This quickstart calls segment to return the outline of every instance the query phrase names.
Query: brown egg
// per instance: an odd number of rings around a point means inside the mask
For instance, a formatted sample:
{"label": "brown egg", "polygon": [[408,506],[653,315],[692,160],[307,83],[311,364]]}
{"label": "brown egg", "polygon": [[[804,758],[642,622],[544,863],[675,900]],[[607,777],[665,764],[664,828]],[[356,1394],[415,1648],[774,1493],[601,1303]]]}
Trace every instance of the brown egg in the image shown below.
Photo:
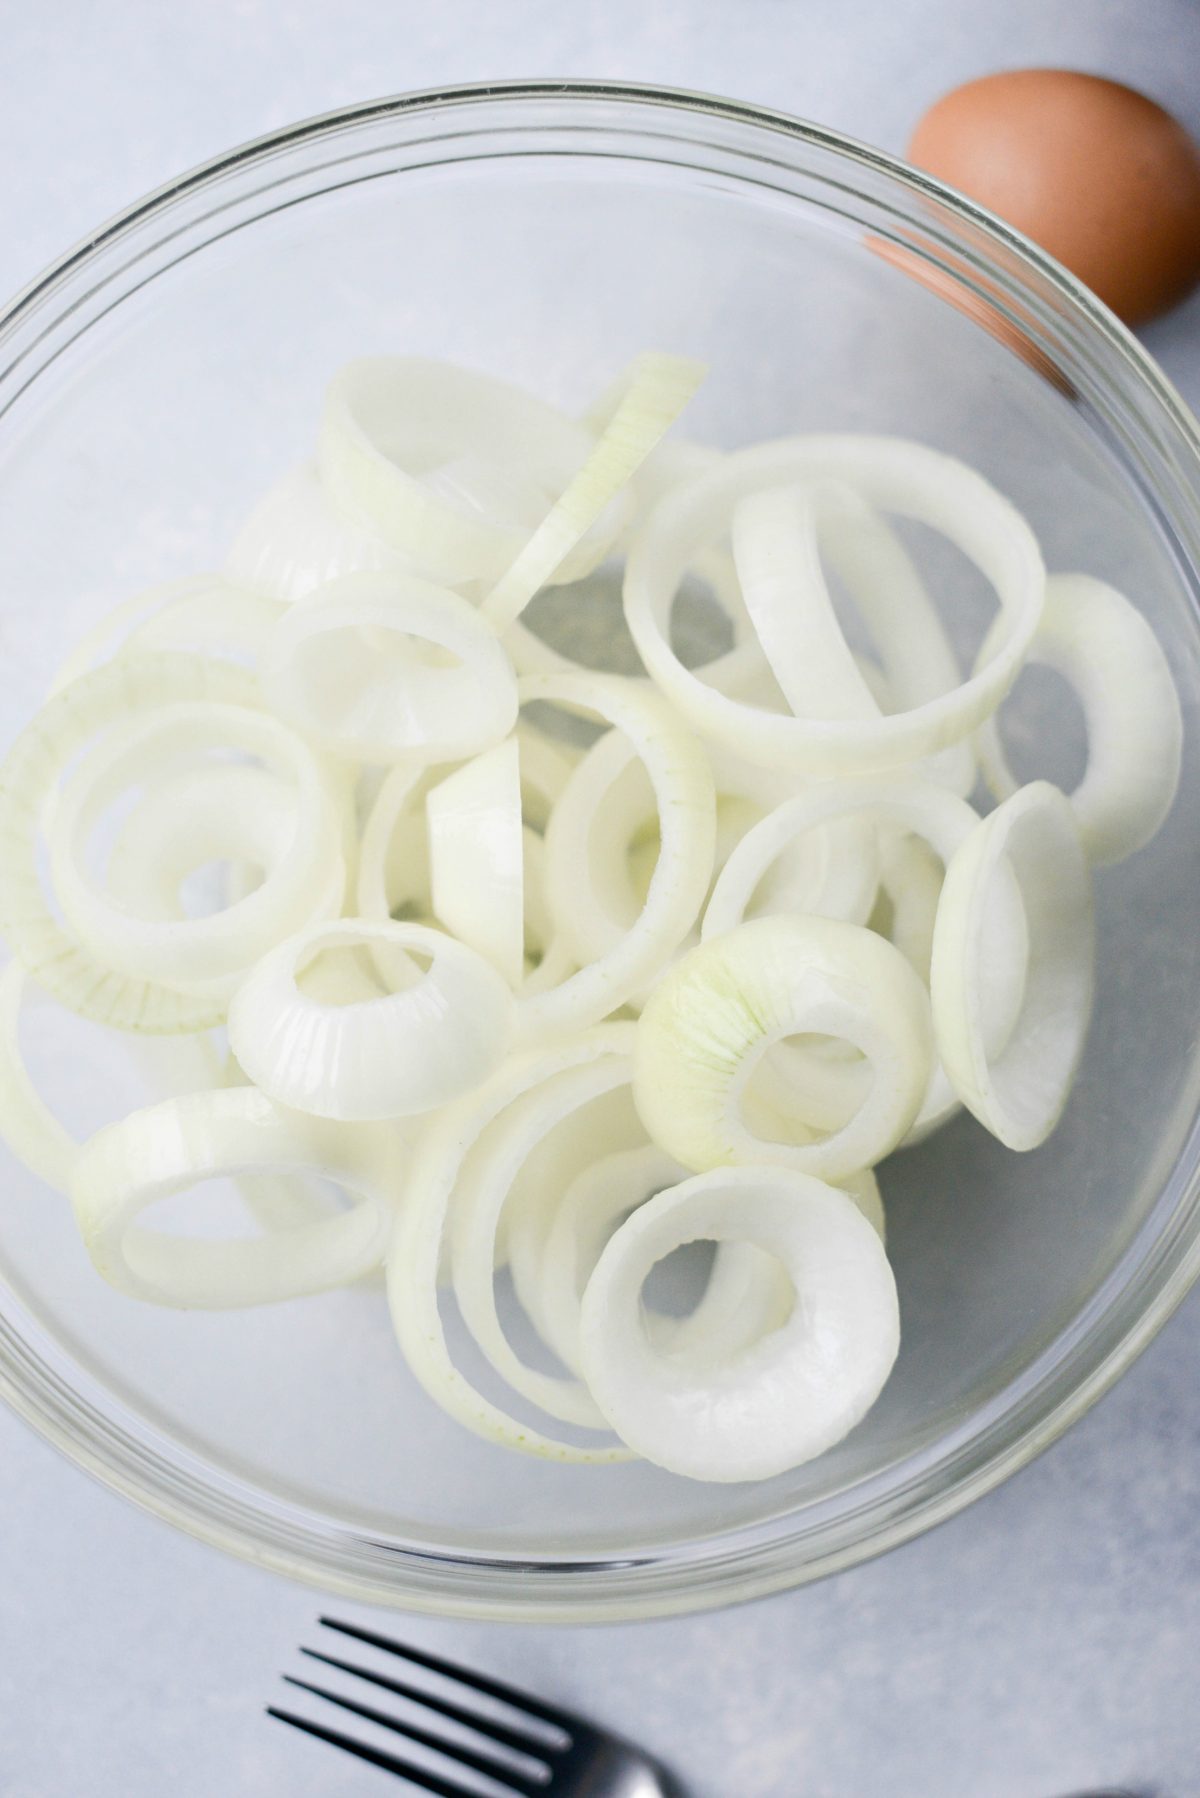
{"label": "brown egg", "polygon": [[996,74],[969,83],[945,95],[920,119],[908,146],[909,160],[988,207],[1039,243],[1083,281],[1128,324],[1143,322],[1178,302],[1200,279],[1200,149],[1169,114],[1142,94],[1110,80],[1066,70],[1028,69]]}

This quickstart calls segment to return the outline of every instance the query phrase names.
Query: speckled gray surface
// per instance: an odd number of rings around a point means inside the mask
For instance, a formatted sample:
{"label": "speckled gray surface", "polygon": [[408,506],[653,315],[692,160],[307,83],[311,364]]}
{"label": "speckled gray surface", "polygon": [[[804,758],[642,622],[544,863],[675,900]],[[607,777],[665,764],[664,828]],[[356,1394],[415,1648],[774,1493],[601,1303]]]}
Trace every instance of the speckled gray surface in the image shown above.
{"label": "speckled gray surface", "polygon": [[[638,1734],[675,1765],[697,1798],[1043,1798],[1103,1781],[1170,1798],[1200,1793],[1194,1671],[1200,1643],[1200,1299],[1193,1299],[1115,1392],[1047,1456],[950,1525],[878,1562],[813,1588],[728,1614],[616,1629],[526,1631],[413,1621],[412,1638],[492,1665]],[[1109,72],[1146,88],[1200,129],[1200,8],[1186,0],[870,0],[840,8],[809,0],[607,0],[490,0],[188,1],[62,0],[36,10],[7,1],[0,64],[0,289],[14,289],[67,243],[141,191],[235,140],[345,101],[443,81],[534,74],[626,77],[713,89],[787,108],[897,148],[922,105],[947,85],[997,66],[1054,62]],[[6,1798],[194,1798],[396,1790],[380,1773],[352,1770],[262,1720],[260,1705],[318,1609],[314,1595],[215,1556],[109,1496],[0,1413],[0,1790]],[[1200,400],[1200,301],[1149,332],[1147,339],[1193,404]]]}

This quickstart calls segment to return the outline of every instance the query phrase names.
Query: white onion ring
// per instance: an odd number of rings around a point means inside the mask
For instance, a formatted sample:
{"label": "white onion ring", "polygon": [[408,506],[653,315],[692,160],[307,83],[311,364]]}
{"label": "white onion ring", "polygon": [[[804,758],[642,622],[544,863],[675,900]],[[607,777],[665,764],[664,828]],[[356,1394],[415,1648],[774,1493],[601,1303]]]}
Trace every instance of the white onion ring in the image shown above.
{"label": "white onion ring", "polygon": [[524,850],[518,741],[512,736],[468,762],[430,789],[425,798],[433,911],[445,928],[486,958],[515,990],[521,983],[524,971],[525,929]]}
{"label": "white onion ring", "polygon": [[[507,736],[517,717],[516,678],[504,649],[473,607],[459,595],[408,575],[387,573],[344,576],[284,613],[264,653],[262,685],[274,709],[309,738],[335,754],[357,760],[391,763],[412,758],[434,763],[469,756]],[[437,666],[400,644],[406,635],[452,653],[456,666]],[[380,631],[394,641],[391,648],[377,640]]]}
{"label": "white onion ring", "polygon": [[[337,915],[345,877],[339,847],[341,824],[320,767],[305,744],[276,719],[248,707],[208,703],[166,705],[113,731],[89,755],[61,792],[51,835],[51,877],[68,923],[80,942],[111,967],[132,977],[227,1000],[247,969],[279,939],[320,916]],[[90,834],[115,797],[176,757],[226,746],[256,757],[286,779],[293,794],[292,815],[269,814],[265,829],[246,804],[252,770],[218,765],[179,774],[164,802],[178,809],[159,813],[157,842],[164,852],[163,874],[177,881],[190,870],[211,860],[252,860],[266,848],[275,850],[260,886],[221,911],[199,918],[162,914],[151,893],[149,914],[133,909],[140,899],[127,867],[122,900],[114,900],[86,868],[86,846]],[[235,789],[243,803],[230,804],[229,789]]]}
{"label": "white onion ring", "polygon": [[181,654],[125,655],[78,678],[51,699],[17,739],[0,770],[0,933],[36,981],[70,1010],[118,1028],[157,1034],[189,1033],[221,1022],[225,1005],[211,997],[187,996],[159,982],[136,979],[113,970],[56,921],[42,891],[38,865],[38,823],[62,776],[76,754],[104,731],[172,703],[211,703],[256,707],[257,689],[249,674],[233,665]]}
{"label": "white onion ring", "polygon": [[80,1146],[45,1103],[30,1076],[20,1045],[19,1025],[27,978],[20,962],[11,961],[0,971],[0,1136],[27,1169],[56,1192],[67,1195]]}
{"label": "white onion ring", "polygon": [[226,576],[235,584],[287,605],[304,599],[318,587],[349,574],[408,567],[406,560],[379,535],[338,512],[313,463],[306,462],[287,470],[260,499],[242,525],[230,549],[225,565]]}
{"label": "white onion ring", "polygon": [[[628,737],[647,770],[655,794],[661,825],[661,850],[643,909],[626,934],[608,952],[551,989],[522,997],[519,1006],[519,1029],[525,1041],[591,1025],[618,1008],[656,974],[695,923],[711,877],[715,838],[715,796],[711,774],[700,746],[680,727],[657,695],[611,676],[581,674],[569,676],[526,676],[521,683],[521,703],[541,700],[596,713]],[[552,861],[555,820],[552,814],[547,831],[547,862]]]}
{"label": "white onion ring", "polygon": [[[1146,844],[1156,834],[1171,807],[1179,784],[1182,746],[1182,720],[1178,695],[1164,651],[1144,617],[1112,586],[1082,574],[1049,576],[1044,614],[1026,661],[1051,668],[1068,680],[1083,706],[1089,754],[1084,776],[1070,796],[1087,856],[1094,866],[1119,862]],[[995,715],[980,728],[979,749],[986,780],[998,799],[1008,798],[1018,787],[1004,752]]]}
{"label": "white onion ring", "polygon": [[481,613],[501,633],[511,626],[540,589],[554,579],[589,530],[598,523],[687,404],[706,373],[704,365],[676,356],[650,352],[634,359],[608,403],[605,415],[595,421],[600,433],[587,459],[556,499],[553,506],[481,603]]}
{"label": "white onion ring", "polygon": [[[656,1196],[618,1228],[600,1258],[584,1293],[581,1322],[581,1360],[596,1401],[620,1436],[648,1458],[684,1477],[721,1481],[765,1479],[811,1459],[842,1439],[874,1403],[896,1359],[900,1320],[893,1277],[878,1236],[847,1195],[808,1177],[776,1169],[740,1167],[702,1174]],[[783,1262],[798,1296],[786,1324],[713,1371],[662,1352],[646,1329],[641,1313],[641,1289],[653,1266],[676,1247],[697,1239],[750,1242]]]}
{"label": "white onion ring", "polygon": [[[625,584],[626,619],[651,677],[700,731],[754,762],[825,776],[876,769],[925,758],[961,740],[993,710],[1015,677],[1039,622],[1045,573],[1033,534],[1014,508],[970,468],[921,446],[885,438],[827,436],[784,440],[731,454],[720,468],[664,499],[638,535],[630,551]],[[818,720],[768,713],[715,691],[682,665],[669,645],[669,615],[679,581],[696,552],[716,540],[727,527],[738,501],[761,487],[816,477],[846,480],[876,507],[909,516],[940,530],[978,565],[997,591],[1005,626],[988,664],[954,690],[878,720]]]}
{"label": "white onion ring", "polygon": [[[261,1093],[248,1088],[232,1088],[166,1100],[102,1129],[80,1150],[72,1181],[72,1200],[84,1241],[100,1274],[120,1291],[153,1303],[184,1307],[229,1308],[276,1302],[346,1284],[378,1264],[386,1245],[399,1183],[398,1139],[385,1126],[346,1128],[292,1117]],[[312,1173],[340,1184],[356,1201],[350,1210],[253,1239],[214,1240],[166,1235],[136,1222],[146,1208],[205,1179],[259,1169]]]}
{"label": "white onion ring", "polygon": [[[411,358],[379,357],[350,362],[329,385],[318,449],[320,476],[335,505],[435,578],[455,583],[473,579],[494,580],[511,564],[554,501],[591,454],[594,433],[523,390],[489,376],[448,364]],[[601,560],[622,521],[621,517],[603,519],[556,571],[556,580],[576,580]]]}
{"label": "white onion ring", "polygon": [[400,1345],[413,1374],[437,1404],[476,1434],[537,1457],[576,1464],[610,1463],[631,1458],[624,1444],[587,1448],[558,1439],[518,1422],[479,1392],[452,1362],[439,1311],[437,1285],[444,1231],[464,1163],[492,1121],[523,1095],[560,1072],[606,1056],[628,1056],[633,1037],[629,1025],[607,1025],[546,1049],[513,1057],[483,1087],[452,1104],[431,1122],[417,1145],[408,1179],[405,1205],[398,1212],[386,1264],[390,1310]]}
{"label": "white onion ring", "polygon": [[[1095,948],[1091,888],[1087,865],[1070,801],[1047,782],[1026,785],[978,825],[948,865],[935,927],[931,975],[934,1024],[939,1055],[958,1097],[988,1129],[1011,1149],[1032,1150],[1048,1137],[1062,1114],[1082,1053],[1092,1007]],[[984,987],[992,952],[990,929],[997,875],[1007,867],[1016,875],[1028,924],[1029,964],[1021,1008],[999,1052],[988,1043]]]}
{"label": "white onion ring", "polygon": [[[430,1111],[478,1083],[492,1071],[505,1050],[512,1030],[513,999],[503,980],[482,956],[440,931],[416,923],[351,919],[315,925],[279,945],[261,960],[236,993],[229,1009],[229,1043],[254,1084],[282,1103],[311,1115],[343,1121],[392,1119]],[[305,996],[297,982],[303,967],[324,951],[372,945],[430,957],[430,967],[411,987],[345,1005],[329,1005]]]}
{"label": "white onion ring", "polygon": [[[659,982],[640,1015],[635,1053],[635,1102],[650,1136],[684,1165],[699,1171],[735,1162],[782,1166],[836,1181],[878,1161],[899,1143],[914,1121],[931,1078],[932,1050],[928,995],[908,963],[893,946],[866,929],[813,916],[757,919],[692,951]],[[770,1136],[750,1127],[743,1110],[755,1068],[773,1045],[797,1034],[827,1035],[847,1041],[871,1061],[874,1077],[857,1110],[844,1125],[818,1141],[793,1113],[769,1112]]]}

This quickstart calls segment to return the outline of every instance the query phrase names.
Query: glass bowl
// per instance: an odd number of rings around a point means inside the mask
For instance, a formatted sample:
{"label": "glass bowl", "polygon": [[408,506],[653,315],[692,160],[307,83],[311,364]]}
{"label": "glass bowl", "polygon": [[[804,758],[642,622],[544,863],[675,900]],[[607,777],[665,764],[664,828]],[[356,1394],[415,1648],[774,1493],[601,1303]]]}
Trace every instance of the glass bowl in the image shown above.
{"label": "glass bowl", "polygon": [[[1149,849],[1099,879],[1100,1000],[1081,1079],[1059,1131],[1037,1154],[1012,1156],[964,1118],[883,1170],[905,1341],[891,1384],[868,1419],[832,1454],[764,1485],[705,1487],[641,1465],[587,1471],[521,1460],[475,1439],[435,1411],[402,1366],[379,1290],[359,1289],[242,1316],[157,1312],[121,1298],[91,1272],[65,1207],[5,1154],[0,1237],[0,1390],[35,1427],[103,1481],[206,1541],[360,1600],[505,1619],[603,1619],[671,1612],[764,1594],[852,1564],[949,1516],[1025,1462],[1097,1398],[1171,1313],[1198,1271],[1197,1113],[1200,934],[1195,927],[1200,459],[1194,422],[1135,342],[1081,287],[1018,236],[927,178],[829,132],[736,104],[679,93],[557,82],[469,88],[367,105],[264,138],[170,185],[95,234],[14,302],[0,326],[0,540],[4,742],[32,712],[67,645],[136,587],[217,564],[248,501],[312,439],[324,380],[347,357],[391,350],[452,357],[499,372],[580,409],[631,354],[652,345],[706,358],[713,372],[690,413],[689,432],[725,446],[802,429],[900,431],[969,458],[1025,511],[1053,567],[1106,575],[1142,605],[1167,648],[1184,700],[1187,730],[1182,788],[1169,822]],[[118,1056],[52,1008],[29,1017],[29,1058],[71,1123],[96,1125],[139,1096]],[[1069,773],[1081,754],[1079,718],[1061,690],[1026,679],[1015,709],[1014,751],[1025,772]],[[962,653],[977,644],[986,614],[961,567],[939,567]]]}

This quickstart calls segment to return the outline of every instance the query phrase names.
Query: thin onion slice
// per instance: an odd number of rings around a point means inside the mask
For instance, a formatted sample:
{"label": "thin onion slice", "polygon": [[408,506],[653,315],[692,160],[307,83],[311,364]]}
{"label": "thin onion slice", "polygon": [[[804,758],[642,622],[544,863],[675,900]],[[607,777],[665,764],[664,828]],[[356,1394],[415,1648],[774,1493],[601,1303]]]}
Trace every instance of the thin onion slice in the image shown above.
{"label": "thin onion slice", "polygon": [[524,973],[524,854],[518,741],[513,736],[472,760],[430,789],[426,797],[432,903],[435,915],[448,930],[488,959],[515,990]]}
{"label": "thin onion slice", "polygon": [[[651,677],[700,732],[754,763],[827,776],[891,767],[932,755],[963,739],[994,709],[1014,679],[1040,620],[1045,573],[1035,539],[1019,513],[977,474],[950,457],[898,439],[820,435],[758,446],[727,457],[720,468],[663,499],[632,544],[625,580],[626,619]],[[670,613],[681,578],[697,551],[710,545],[727,529],[738,502],[763,487],[827,477],[847,482],[875,507],[916,519],[940,531],[977,565],[995,588],[1003,620],[987,664],[953,690],[878,719],[810,719],[768,712],[720,693],[682,665],[669,642]]]}
{"label": "thin onion slice", "polygon": [[30,1076],[20,1045],[19,1025],[27,978],[20,963],[12,960],[0,973],[0,1136],[27,1169],[55,1191],[67,1195],[80,1146],[45,1103]]}
{"label": "thin onion slice", "polygon": [[677,356],[651,352],[635,359],[621,382],[591,453],[524,546],[482,602],[481,613],[501,632],[511,626],[540,589],[555,577],[571,553],[634,475],[690,400],[706,373],[705,365]]}
{"label": "thin onion slice", "polygon": [[491,1124],[458,1181],[452,1217],[451,1260],[455,1293],[463,1320],[493,1368],[517,1391],[555,1418],[602,1431],[608,1426],[584,1387],[578,1381],[536,1371],[521,1360],[506,1337],[498,1315],[494,1285],[497,1238],[503,1210],[523,1165],[542,1138],[595,1100],[630,1081],[631,1065],[628,1057],[610,1056],[559,1072],[533,1091],[521,1095]]}
{"label": "thin onion slice", "polygon": [[[588,459],[594,444],[593,432],[523,390],[489,376],[446,363],[411,358],[381,357],[350,362],[329,385],[319,442],[318,461],[322,482],[338,510],[366,527],[434,578],[456,584],[469,580],[494,581],[511,565],[554,501]],[[601,560],[622,522],[617,516],[586,537],[555,573],[559,581],[578,579]]]}
{"label": "thin onion slice", "polygon": [[299,601],[327,582],[351,574],[412,567],[384,538],[340,513],[322,483],[315,465],[308,461],[287,471],[264,495],[242,525],[230,549],[224,568],[229,579],[239,586],[287,604]]}
{"label": "thin onion slice", "polygon": [[[281,938],[318,917],[338,914],[344,883],[338,812],[317,761],[299,737],[264,711],[210,703],[168,704],[113,730],[91,753],[62,790],[51,834],[52,885],[77,940],[118,972],[191,992],[227,998],[251,965]],[[91,834],[115,798],[181,757],[215,749],[254,756],[286,781],[291,810],[265,799],[251,768],[214,763],[183,771],[168,785],[156,817],[140,822],[156,824],[161,875],[176,880],[212,860],[246,861],[269,855],[261,884],[235,903],[201,918],[134,909],[140,899],[127,867],[121,900],[112,897],[87,868],[86,848]]]}
{"label": "thin onion slice", "polygon": [[[542,700],[596,714],[627,736],[644,765],[654,791],[660,823],[661,847],[644,906],[627,932],[607,952],[553,988],[521,997],[518,1026],[524,1041],[531,1042],[557,1032],[590,1027],[629,999],[663,967],[696,921],[711,879],[715,840],[715,790],[704,752],[657,695],[612,676],[582,674],[570,676],[525,676],[520,686],[522,704]],[[554,815],[547,829],[547,864],[553,859]]]}
{"label": "thin onion slice", "polygon": [[[1047,1139],[1063,1112],[1083,1050],[1093,1001],[1095,944],[1091,883],[1071,802],[1047,782],[1026,785],[977,826],[949,864],[938,909],[932,953],[931,988],[937,1049],[957,1096],[990,1131],[1013,1150],[1031,1150]],[[992,948],[989,929],[997,880],[1015,873],[1028,926],[1028,971],[1021,1008],[999,1053],[988,1042],[985,985]]]}
{"label": "thin onion slice", "polygon": [[[932,1048],[928,995],[908,963],[893,946],[866,929],[823,918],[778,917],[753,921],[692,951],[656,986],[639,1020],[635,1058],[635,1102],[651,1137],[686,1166],[699,1171],[739,1161],[782,1166],[836,1181],[878,1161],[902,1139],[916,1117],[931,1078]],[[746,1117],[756,1066],[774,1045],[801,1033],[843,1039],[871,1062],[873,1077],[860,1105],[845,1124],[820,1140],[793,1114],[755,1102],[755,1129]]]}
{"label": "thin onion slice", "polygon": [[[699,1175],[651,1199],[618,1228],[601,1256],[584,1294],[581,1319],[581,1361],[596,1401],[619,1435],[648,1459],[686,1477],[723,1482],[768,1478],[815,1457],[843,1438],[866,1413],[883,1387],[899,1349],[899,1313],[894,1280],[878,1236],[846,1194],[796,1172],[741,1166]],[[789,1318],[780,1328],[716,1369],[701,1368],[659,1349],[644,1325],[641,1290],[654,1265],[678,1247],[695,1240],[749,1242],[782,1262],[797,1294]]]}
{"label": "thin onion slice", "polygon": [[[364,761],[390,763],[411,758],[432,762],[463,758],[507,736],[517,717],[516,678],[506,652],[473,607],[458,594],[405,574],[346,575],[284,614],[264,654],[261,679],[273,709],[311,739],[337,755]],[[418,642],[451,654],[453,666],[436,665],[417,649]]]}
{"label": "thin onion slice", "polygon": [[537,1457],[575,1464],[611,1463],[631,1458],[624,1444],[585,1447],[552,1437],[520,1423],[479,1391],[455,1365],[449,1351],[439,1309],[437,1283],[447,1221],[464,1165],[491,1123],[513,1103],[560,1072],[608,1056],[627,1057],[633,1039],[630,1025],[607,1025],[540,1051],[522,1053],[511,1058],[482,1088],[445,1108],[430,1124],[418,1142],[408,1176],[405,1205],[399,1211],[386,1263],[389,1303],[399,1343],[411,1370],[429,1395],[452,1416],[480,1436]]}
{"label": "thin onion slice", "polygon": [[[1070,795],[1087,857],[1094,866],[1119,862],[1146,844],[1156,833],[1171,808],[1179,782],[1182,745],[1182,719],[1178,695],[1164,651],[1146,620],[1124,596],[1108,584],[1080,573],[1048,577],[1045,611],[1026,661],[1052,668],[1067,680],[1081,701],[1087,730],[1088,758],[1083,779]],[[986,781],[999,799],[1008,798],[1018,787],[1004,752],[996,716],[985,721],[978,738]]]}
{"label": "thin onion slice", "polygon": [[[262,1093],[243,1087],[181,1096],[137,1112],[101,1130],[84,1146],[75,1165],[71,1194],[81,1233],[98,1271],[117,1289],[148,1302],[181,1307],[232,1308],[276,1302],[350,1283],[379,1263],[388,1240],[400,1178],[398,1138],[384,1127],[348,1129],[290,1115]],[[313,1174],[338,1184],[355,1200],[350,1210],[254,1238],[220,1240],[163,1234],[136,1221],[149,1207],[202,1181],[258,1169]]]}
{"label": "thin onion slice", "polygon": [[[350,919],[313,926],[282,943],[262,959],[236,992],[229,1011],[229,1041],[242,1067],[257,1086],[285,1105],[312,1115],[343,1121],[392,1119],[430,1111],[478,1083],[492,1071],[505,1051],[513,1025],[513,998],[503,980],[483,957],[443,932],[415,923]],[[325,951],[373,945],[429,957],[429,969],[406,988],[341,1006],[314,999],[302,992],[298,979],[304,968]]]}
{"label": "thin onion slice", "polygon": [[210,997],[186,996],[165,985],[117,973],[55,920],[42,889],[38,863],[39,825],[47,803],[76,754],[113,725],[175,702],[258,705],[256,685],[248,674],[234,665],[181,654],[125,655],[78,678],[52,698],[18,738],[0,770],[0,934],[38,983],[72,1011],[118,1028],[158,1034],[186,1033],[211,1027],[224,1017],[224,1004]]}

